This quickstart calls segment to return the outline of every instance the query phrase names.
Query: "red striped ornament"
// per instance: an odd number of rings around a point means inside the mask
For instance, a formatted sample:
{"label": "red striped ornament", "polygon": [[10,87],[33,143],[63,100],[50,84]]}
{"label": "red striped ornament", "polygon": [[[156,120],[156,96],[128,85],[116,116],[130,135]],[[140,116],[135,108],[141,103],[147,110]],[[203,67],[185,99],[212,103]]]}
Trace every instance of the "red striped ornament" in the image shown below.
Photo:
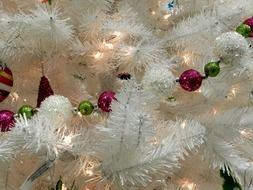
{"label": "red striped ornament", "polygon": [[11,89],[13,85],[13,76],[11,70],[7,67],[5,66],[0,69],[0,102],[1,102],[7,98],[10,93]]}

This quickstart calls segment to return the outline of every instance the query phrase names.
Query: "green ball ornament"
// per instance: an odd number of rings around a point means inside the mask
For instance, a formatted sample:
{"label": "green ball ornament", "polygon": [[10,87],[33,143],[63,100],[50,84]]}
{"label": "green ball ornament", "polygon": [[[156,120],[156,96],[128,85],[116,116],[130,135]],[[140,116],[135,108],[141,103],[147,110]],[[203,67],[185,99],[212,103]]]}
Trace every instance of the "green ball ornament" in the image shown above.
{"label": "green ball ornament", "polygon": [[87,101],[84,101],[80,103],[78,107],[78,111],[83,115],[89,115],[93,112],[94,108],[94,106],[91,102]]}
{"label": "green ball ornament", "polygon": [[19,109],[18,113],[22,115],[25,115],[27,119],[31,119],[35,112],[33,107],[29,105],[24,105]]}
{"label": "green ball ornament", "polygon": [[251,27],[245,24],[242,24],[236,28],[236,32],[240,34],[246,38],[249,37],[249,36],[251,32]]}
{"label": "green ball ornament", "polygon": [[215,77],[219,74],[220,70],[219,62],[210,62],[206,64],[204,68],[205,74],[207,77]]}

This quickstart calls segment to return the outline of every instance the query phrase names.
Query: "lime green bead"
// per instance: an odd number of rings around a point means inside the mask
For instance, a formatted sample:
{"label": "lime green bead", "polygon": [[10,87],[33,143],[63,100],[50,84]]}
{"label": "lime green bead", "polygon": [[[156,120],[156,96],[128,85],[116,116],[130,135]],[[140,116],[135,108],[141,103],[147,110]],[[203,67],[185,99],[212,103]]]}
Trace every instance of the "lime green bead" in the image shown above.
{"label": "lime green bead", "polygon": [[94,108],[94,106],[91,102],[87,101],[84,101],[80,103],[78,108],[79,112],[83,115],[89,115],[93,112]]}
{"label": "lime green bead", "polygon": [[25,115],[27,119],[31,119],[34,114],[34,108],[32,106],[28,105],[24,105],[19,109],[18,113],[22,115]]}
{"label": "lime green bead", "polygon": [[207,77],[215,77],[219,74],[220,70],[219,62],[210,62],[206,64],[204,68],[205,74]]}
{"label": "lime green bead", "polygon": [[236,28],[236,32],[247,38],[248,36],[249,38],[249,34],[251,33],[251,27],[245,24],[242,24]]}

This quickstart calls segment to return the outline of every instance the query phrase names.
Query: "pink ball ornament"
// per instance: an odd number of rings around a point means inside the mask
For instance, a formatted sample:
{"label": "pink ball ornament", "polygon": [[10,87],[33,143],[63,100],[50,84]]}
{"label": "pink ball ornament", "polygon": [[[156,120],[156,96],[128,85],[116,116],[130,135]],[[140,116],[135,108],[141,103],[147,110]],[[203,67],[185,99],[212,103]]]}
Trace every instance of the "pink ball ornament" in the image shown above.
{"label": "pink ball ornament", "polygon": [[251,27],[251,34],[250,32],[249,37],[253,37],[253,17],[247,19],[242,23],[245,24]]}
{"label": "pink ball ornament", "polygon": [[203,77],[198,71],[191,69],[189,70],[187,70],[182,73],[179,79],[179,83],[182,88],[187,91],[195,91],[200,88],[200,87],[202,83]]}
{"label": "pink ball ornament", "polygon": [[14,121],[15,121],[14,117],[14,113],[10,111],[6,110],[2,110],[1,112],[0,110],[0,128],[1,132],[5,132],[10,131],[11,128],[14,127]]}
{"label": "pink ball ornament", "polygon": [[102,93],[99,97],[98,102],[98,106],[101,110],[105,112],[109,112],[112,111],[111,108],[111,102],[114,100],[116,100],[115,95],[116,94],[112,91],[106,91]]}

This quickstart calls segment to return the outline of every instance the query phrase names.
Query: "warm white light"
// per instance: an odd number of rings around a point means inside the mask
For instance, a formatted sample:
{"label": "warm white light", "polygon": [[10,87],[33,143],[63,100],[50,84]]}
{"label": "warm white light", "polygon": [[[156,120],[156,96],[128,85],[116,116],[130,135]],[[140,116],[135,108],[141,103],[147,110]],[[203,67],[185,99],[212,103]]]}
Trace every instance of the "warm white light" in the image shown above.
{"label": "warm white light", "polygon": [[77,113],[79,117],[82,117],[83,116],[79,110]]}
{"label": "warm white light", "polygon": [[101,59],[103,57],[103,53],[102,53],[98,51],[99,52],[95,52],[93,55],[94,58],[97,59]]}
{"label": "warm white light", "polygon": [[154,11],[152,11],[151,14],[154,15],[157,13]]}
{"label": "warm white light", "polygon": [[66,186],[65,185],[64,183],[62,186],[62,190],[68,190]]}
{"label": "warm white light", "polygon": [[86,175],[91,176],[95,173],[93,171],[94,165],[94,163],[90,162],[88,163],[86,163],[85,166],[85,170],[84,171]]}
{"label": "warm white light", "polygon": [[236,89],[234,87],[231,91],[231,92],[233,95],[234,97],[236,94]]}
{"label": "warm white light", "polygon": [[115,48],[114,47],[114,45],[110,43],[106,43],[104,40],[103,44],[106,48],[111,49]]}
{"label": "warm white light", "polygon": [[216,115],[217,114],[217,110],[215,109],[213,109],[213,114]]}
{"label": "warm white light", "polygon": [[157,143],[158,145],[158,141],[157,138],[154,138],[152,142],[152,144],[156,145]]}
{"label": "warm white light", "polygon": [[253,132],[252,131],[248,129],[249,130],[245,129],[241,129],[243,130],[239,130],[239,134],[240,133],[242,137],[249,139],[253,139]]}
{"label": "warm white light", "polygon": [[19,97],[20,96],[16,93],[18,92],[14,92],[11,94],[12,102],[12,103],[18,101]]}
{"label": "warm white light", "polygon": [[233,99],[233,96],[234,98],[237,94],[239,90],[237,89],[239,88],[233,87],[230,92],[227,96],[228,101],[229,100]]}
{"label": "warm white light", "polygon": [[183,55],[184,63],[189,64],[190,60],[190,56],[188,54],[184,54],[186,55]]}
{"label": "warm white light", "polygon": [[23,99],[24,102],[27,102],[27,99]]}
{"label": "warm white light", "polygon": [[197,186],[195,185],[197,184],[193,183],[187,181],[184,181],[182,185],[182,188],[187,188],[188,190],[192,190]]}
{"label": "warm white light", "polygon": [[70,136],[65,136],[64,139],[64,143],[69,144],[67,145],[71,144],[72,140],[72,137]]}
{"label": "warm white light", "polygon": [[93,175],[93,171],[89,169],[88,169],[85,171],[88,176],[92,176]]}
{"label": "warm white light", "polygon": [[202,91],[203,90],[199,89],[195,92],[202,93]]}
{"label": "warm white light", "polygon": [[184,121],[181,125],[182,128],[184,129],[186,126],[186,121]]}
{"label": "warm white light", "polygon": [[166,20],[171,16],[171,15],[172,14],[167,14],[162,17]]}

